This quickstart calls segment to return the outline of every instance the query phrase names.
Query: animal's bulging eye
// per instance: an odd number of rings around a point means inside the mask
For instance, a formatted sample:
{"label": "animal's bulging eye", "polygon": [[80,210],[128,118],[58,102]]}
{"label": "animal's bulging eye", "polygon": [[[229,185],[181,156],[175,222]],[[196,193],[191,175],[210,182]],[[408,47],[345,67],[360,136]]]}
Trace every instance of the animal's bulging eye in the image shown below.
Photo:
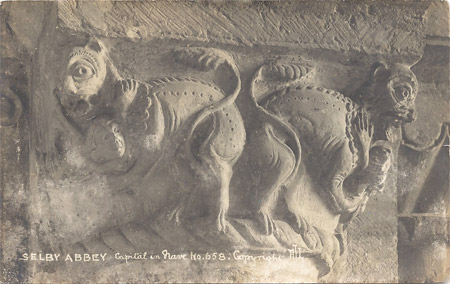
{"label": "animal's bulging eye", "polygon": [[399,86],[394,88],[394,95],[396,100],[400,102],[400,101],[404,101],[409,99],[411,95],[411,93],[408,87],[403,86]]}
{"label": "animal's bulging eye", "polygon": [[409,97],[410,92],[408,91],[410,90],[402,90],[402,93],[401,94],[403,98],[405,98]]}
{"label": "animal's bulging eye", "polygon": [[76,69],[77,73],[76,75],[83,76],[87,74],[88,73],[88,69],[82,66]]}
{"label": "animal's bulging eye", "polygon": [[86,64],[78,64],[74,66],[72,70],[72,77],[77,81],[87,80],[88,79],[92,77],[95,73],[95,72],[94,68]]}

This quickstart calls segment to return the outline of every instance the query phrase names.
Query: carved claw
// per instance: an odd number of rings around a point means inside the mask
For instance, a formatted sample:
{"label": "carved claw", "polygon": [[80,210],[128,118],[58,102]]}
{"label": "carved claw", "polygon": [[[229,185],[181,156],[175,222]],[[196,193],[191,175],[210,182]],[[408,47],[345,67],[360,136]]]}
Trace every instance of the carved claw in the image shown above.
{"label": "carved claw", "polygon": [[359,132],[367,132],[368,136],[371,137],[372,137],[373,133],[373,125],[370,124],[368,115],[366,111],[364,110],[362,110],[362,111],[358,113],[358,115],[356,119],[356,130]]}
{"label": "carved claw", "polygon": [[212,48],[188,48],[176,51],[177,61],[178,61],[191,67],[198,69],[202,71],[208,71],[217,69],[220,65],[226,62],[232,62],[231,56],[227,53],[221,50]]}
{"label": "carved claw", "polygon": [[119,81],[116,89],[115,100],[116,98],[115,106],[116,110],[122,115],[122,119],[126,118],[128,108],[134,100],[137,95],[140,84],[137,80],[131,79],[125,79]]}
{"label": "carved claw", "polygon": [[299,214],[294,214],[296,219],[297,227],[296,229],[294,225],[294,230],[301,234],[305,243],[308,247],[309,248],[313,250],[318,250],[316,249],[321,248],[321,243],[320,238],[316,230],[306,221],[304,217],[303,217]]}
{"label": "carved claw", "polygon": [[226,211],[222,209],[220,209],[217,219],[217,228],[218,232],[225,233],[226,233],[228,223],[226,220]]}
{"label": "carved claw", "polygon": [[259,211],[257,214],[256,219],[257,222],[260,227],[262,227],[262,229],[265,233],[267,235],[271,235],[275,232],[277,232],[277,227],[273,219],[271,214],[267,212],[263,211]]}
{"label": "carved claw", "polygon": [[366,111],[362,109],[362,111],[358,113],[357,117],[355,118],[355,122],[354,126],[361,145],[363,154],[362,161],[362,168],[364,169],[368,166],[369,160],[369,152],[371,145],[372,138],[373,136],[374,128],[372,124],[370,124],[368,115]]}
{"label": "carved claw", "polygon": [[138,87],[139,87],[139,83],[137,80],[131,79],[124,79],[126,80],[121,80],[120,83],[122,90],[123,95],[127,98],[132,97],[134,98],[137,93]]}
{"label": "carved claw", "polygon": [[180,222],[181,217],[180,217],[182,212],[183,212],[184,207],[180,206],[178,206],[168,214],[168,220],[171,221],[175,221],[175,223],[178,227],[181,223],[181,220]]}

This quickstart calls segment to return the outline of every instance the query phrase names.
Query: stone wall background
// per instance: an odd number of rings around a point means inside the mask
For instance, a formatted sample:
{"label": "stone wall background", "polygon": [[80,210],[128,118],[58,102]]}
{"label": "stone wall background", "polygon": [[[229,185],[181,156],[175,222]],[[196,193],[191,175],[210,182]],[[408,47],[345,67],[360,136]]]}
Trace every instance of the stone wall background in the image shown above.
{"label": "stone wall background", "polygon": [[[24,115],[14,127],[1,127],[2,241],[2,276],[4,281],[23,281],[33,268],[24,266],[15,260],[19,253],[38,245],[33,237],[40,220],[32,218],[47,204],[32,192],[41,181],[37,175],[46,169],[46,164],[54,165],[55,149],[47,141],[55,138],[56,132],[52,132],[56,116],[41,116],[52,104],[48,87],[37,90],[31,88],[49,80],[51,74],[36,75],[47,62],[36,62],[52,45],[61,43],[68,37],[85,33],[102,37],[114,44],[113,59],[124,73],[141,79],[157,77],[157,72],[148,71],[154,63],[162,69],[166,58],[159,57],[164,48],[157,48],[162,45],[221,45],[238,56],[243,78],[248,81],[251,72],[263,59],[259,54],[286,54],[314,60],[316,64],[315,80],[324,86],[351,95],[368,74],[368,67],[377,60],[400,61],[411,64],[418,62],[413,69],[419,79],[420,91],[417,101],[419,117],[417,122],[405,129],[404,134],[420,148],[430,145],[438,138],[443,124],[449,124],[450,97],[448,92],[449,64],[448,4],[444,2],[373,2],[356,5],[352,2],[242,2],[235,5],[223,3],[163,2],[59,2],[6,2],[2,4],[1,57],[2,81],[14,86],[23,105]],[[430,151],[416,151],[406,147],[400,147],[398,163],[386,191],[370,200],[364,213],[349,226],[349,250],[339,267],[322,282],[381,282],[441,280],[447,275],[440,268],[448,269],[449,216],[448,155],[448,139]],[[438,259],[435,254],[446,249],[448,254]],[[429,227],[437,238],[430,240]],[[22,76],[19,82],[7,81]]]}

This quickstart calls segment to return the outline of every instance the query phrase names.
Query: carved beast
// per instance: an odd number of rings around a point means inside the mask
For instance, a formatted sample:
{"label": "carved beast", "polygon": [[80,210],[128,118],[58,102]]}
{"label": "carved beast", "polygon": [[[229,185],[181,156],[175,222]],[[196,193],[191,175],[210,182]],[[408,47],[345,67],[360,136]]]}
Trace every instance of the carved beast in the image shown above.
{"label": "carved beast", "polygon": [[[372,74],[372,78],[359,94],[354,101],[335,91],[310,84],[301,83],[288,87],[279,89],[269,94],[252,94],[255,103],[262,113],[258,124],[249,139],[251,164],[255,173],[260,177],[256,192],[258,203],[256,210],[256,219],[266,233],[271,234],[276,228],[274,217],[278,193],[282,192],[289,211],[295,216],[293,225],[301,232],[305,233],[306,228],[304,215],[316,216],[329,214],[328,222],[336,216],[341,216],[341,221],[354,215],[362,209],[370,193],[375,190],[381,190],[391,163],[392,146],[397,138],[391,133],[403,123],[412,122],[415,118],[415,107],[414,103],[417,92],[417,80],[407,65],[394,64],[390,66],[379,65]],[[271,66],[262,66],[254,76],[252,91],[257,82],[264,81],[263,74]],[[324,200],[329,206],[320,213],[315,213]],[[313,221],[318,227],[321,221]]]}
{"label": "carved beast", "polygon": [[102,43],[92,38],[85,47],[75,47],[70,54],[68,64],[63,76],[61,87],[55,90],[61,109],[70,123],[75,127],[84,139],[84,155],[94,163],[96,170],[107,174],[123,187],[142,181],[154,172],[162,172],[161,167],[167,167],[167,181],[172,183],[168,188],[181,188],[181,195],[170,210],[171,217],[178,219],[182,214],[187,214],[186,203],[195,190],[204,183],[207,191],[215,190],[204,195],[211,198],[204,203],[209,215],[219,231],[224,231],[226,226],[225,216],[229,205],[228,194],[233,165],[241,154],[245,141],[245,133],[242,120],[234,101],[241,88],[239,72],[229,55],[219,50],[196,48],[186,49],[180,56],[182,61],[194,67],[212,70],[224,65],[230,68],[235,77],[236,85],[231,94],[226,94],[215,86],[195,78],[182,78],[168,77],[146,82],[129,79],[122,79],[112,64]]}

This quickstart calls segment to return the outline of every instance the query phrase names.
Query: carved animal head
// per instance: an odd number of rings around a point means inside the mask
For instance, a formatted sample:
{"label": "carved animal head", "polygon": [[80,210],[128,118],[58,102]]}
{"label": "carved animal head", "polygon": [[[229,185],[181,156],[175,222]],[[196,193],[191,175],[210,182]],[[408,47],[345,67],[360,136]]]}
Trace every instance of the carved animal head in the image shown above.
{"label": "carved animal head", "polygon": [[114,85],[120,78],[117,71],[111,63],[104,45],[98,40],[93,38],[83,47],[76,47],[70,52],[67,65],[64,71],[60,86],[55,91],[56,95],[65,111],[67,116],[77,122],[92,118],[96,116],[109,105],[112,103],[114,93],[112,89]]}
{"label": "carved animal head", "polygon": [[82,152],[90,161],[94,163],[96,172],[108,174],[122,173],[129,169],[135,160],[130,154],[125,138],[117,122],[100,118],[92,120],[86,134],[86,138],[82,148]]}
{"label": "carved animal head", "polygon": [[415,101],[418,89],[418,85],[416,77],[407,65],[399,64],[394,64],[390,66],[380,64],[375,69],[368,87],[360,94],[360,101],[370,114],[388,123],[397,127],[401,124],[414,121],[416,118]]}

